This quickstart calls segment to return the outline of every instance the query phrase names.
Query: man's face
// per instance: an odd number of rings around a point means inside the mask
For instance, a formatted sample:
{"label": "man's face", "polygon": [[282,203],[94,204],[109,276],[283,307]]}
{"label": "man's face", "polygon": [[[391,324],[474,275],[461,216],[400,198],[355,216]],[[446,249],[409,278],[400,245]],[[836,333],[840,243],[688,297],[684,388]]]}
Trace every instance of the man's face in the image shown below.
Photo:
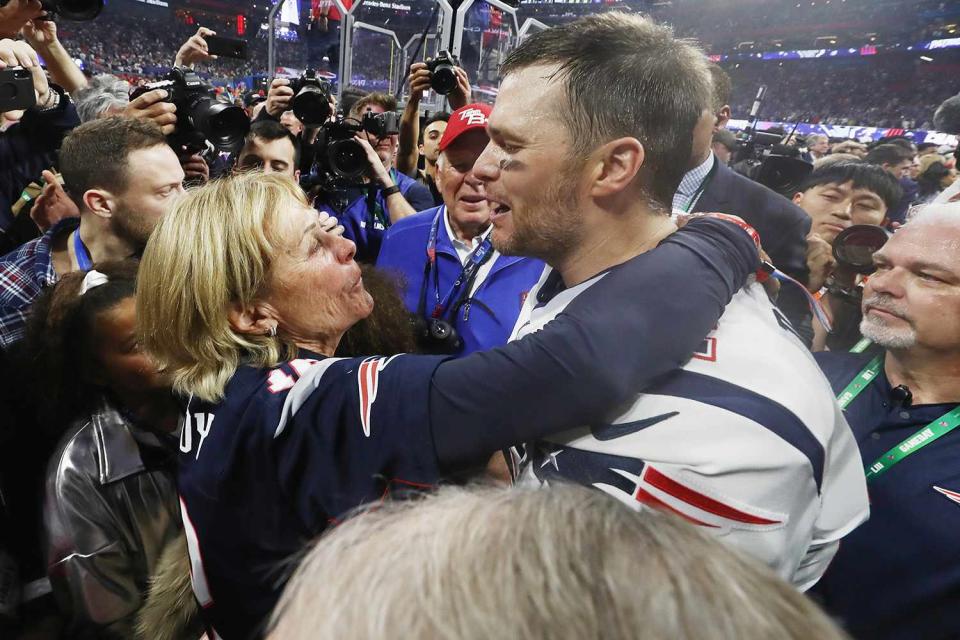
{"label": "man's face", "polygon": [[490,142],[474,166],[474,173],[484,184],[487,197],[494,208],[492,238],[494,246],[503,254],[538,257],[554,265],[578,244],[582,234],[578,196],[583,167],[573,156],[568,130],[557,114],[568,102],[561,84],[546,77],[556,71],[556,65],[529,67],[509,75],[504,79],[488,123]]}
{"label": "man's face", "polygon": [[810,151],[822,155],[827,153],[829,147],[829,143],[827,139],[817,138],[809,148]]}
{"label": "man's face", "polygon": [[432,164],[436,164],[440,153],[439,148],[439,143],[447,126],[447,122],[442,121],[431,122],[424,130],[423,135],[423,143],[420,150],[428,163]]}
{"label": "man's face", "polygon": [[[116,204],[111,220],[116,234],[141,247],[145,245],[150,235],[162,217],[168,212],[172,205],[184,192],[183,185],[184,173],[174,151],[165,144],[132,152],[128,158],[128,178],[126,191],[116,195]],[[150,171],[138,171],[137,167],[149,167]]]}
{"label": "man's face", "polygon": [[920,156],[916,156],[913,160],[909,170],[908,174],[911,179],[916,180],[920,173],[921,168],[919,160]]}
{"label": "man's face", "polygon": [[258,169],[268,174],[275,173],[286,175],[296,180],[300,177],[295,161],[295,149],[293,143],[286,137],[273,140],[267,140],[254,136],[247,141],[240,154],[237,165],[239,169],[244,170]]}
{"label": "man's face", "polygon": [[955,351],[960,349],[960,228],[956,223],[921,223],[904,225],[873,258],[878,269],[866,282],[863,298],[863,318],[860,333],[887,348],[904,349],[919,346],[936,351]]}
{"label": "man's face", "polygon": [[899,163],[891,165],[886,163],[881,166],[899,180],[908,176],[913,163],[913,158],[909,158],[899,162]]}
{"label": "man's face", "polygon": [[886,217],[887,208],[882,198],[872,191],[861,188],[854,188],[852,181],[845,184],[829,184],[816,186],[794,196],[794,203],[801,207],[812,219],[812,231],[831,244],[841,231],[855,224],[881,225]]}
{"label": "man's face", "polygon": [[458,225],[473,227],[480,224],[483,229],[490,223],[491,207],[485,196],[484,185],[475,175],[473,169],[475,163],[487,145],[488,137],[482,129],[475,129],[460,135],[442,154],[442,158],[437,170],[437,183],[449,215]]}
{"label": "man's face", "polygon": [[[390,169],[393,165],[398,146],[398,134],[387,136],[383,138],[379,138],[371,133],[365,132],[363,134],[374,149],[381,160],[385,168]],[[368,104],[364,108],[356,117],[361,121],[364,113],[384,113],[385,109],[381,106],[376,104]]]}

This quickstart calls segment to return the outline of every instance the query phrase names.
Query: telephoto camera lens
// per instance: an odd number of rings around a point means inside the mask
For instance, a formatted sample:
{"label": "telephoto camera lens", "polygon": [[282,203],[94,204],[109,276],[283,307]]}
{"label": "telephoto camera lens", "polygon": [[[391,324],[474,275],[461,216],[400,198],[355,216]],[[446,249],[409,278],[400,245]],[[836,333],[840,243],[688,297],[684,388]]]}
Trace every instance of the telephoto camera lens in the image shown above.
{"label": "telephoto camera lens", "polygon": [[869,274],[874,272],[876,268],[873,262],[873,254],[885,245],[891,235],[887,230],[880,226],[864,224],[859,224],[847,228],[840,232],[836,237],[833,244],[833,253],[838,263],[845,265],[862,274]]}
{"label": "telephoto camera lens", "polygon": [[358,178],[366,172],[368,165],[366,153],[360,143],[352,139],[342,139],[328,143],[327,152],[329,164],[335,173],[345,179],[353,179]]}
{"label": "telephoto camera lens", "polygon": [[296,92],[291,102],[291,108],[297,118],[305,125],[320,125],[327,121],[331,115],[330,100],[331,95],[329,83],[324,79],[317,76],[315,70],[308,69],[298,78],[292,81],[290,86]]}
{"label": "telephoto camera lens", "polygon": [[202,132],[207,140],[219,149],[232,152],[239,151],[249,130],[250,122],[244,111],[239,107],[208,97],[201,97],[196,102],[191,110],[191,118],[196,128]]}
{"label": "telephoto camera lens", "polygon": [[446,95],[452,92],[457,86],[457,79],[452,64],[442,63],[436,67],[431,76],[431,86],[438,94]]}

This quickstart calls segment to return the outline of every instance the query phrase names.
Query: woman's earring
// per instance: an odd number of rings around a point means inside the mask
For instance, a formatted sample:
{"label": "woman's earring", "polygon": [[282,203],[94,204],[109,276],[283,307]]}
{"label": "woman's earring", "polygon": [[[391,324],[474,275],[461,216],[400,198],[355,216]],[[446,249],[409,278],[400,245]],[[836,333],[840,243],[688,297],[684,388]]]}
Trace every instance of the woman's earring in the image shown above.
{"label": "woman's earring", "polygon": [[273,338],[277,337],[278,329],[277,325],[272,325],[269,329],[267,335],[272,338]]}

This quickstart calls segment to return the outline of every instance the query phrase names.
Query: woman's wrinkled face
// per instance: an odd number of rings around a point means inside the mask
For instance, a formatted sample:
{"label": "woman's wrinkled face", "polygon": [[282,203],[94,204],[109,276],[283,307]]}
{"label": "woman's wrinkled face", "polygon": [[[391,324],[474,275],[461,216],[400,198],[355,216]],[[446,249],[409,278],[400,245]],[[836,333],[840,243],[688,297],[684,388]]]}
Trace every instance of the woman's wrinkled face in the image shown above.
{"label": "woman's wrinkled face", "polygon": [[263,300],[273,308],[277,316],[279,332],[299,343],[338,339],[351,326],[371,313],[373,308],[373,299],[364,287],[359,266],[353,259],[355,252],[355,244],[337,234],[320,229],[318,211],[303,205],[285,213],[279,222],[276,234],[278,245]]}
{"label": "woman's wrinkled face", "polygon": [[170,388],[170,379],[159,372],[157,366],[140,347],[136,337],[136,320],[135,297],[130,296],[111,309],[101,313],[96,320],[94,330],[94,347],[98,366],[95,372],[95,382],[108,389],[121,398],[131,395]]}

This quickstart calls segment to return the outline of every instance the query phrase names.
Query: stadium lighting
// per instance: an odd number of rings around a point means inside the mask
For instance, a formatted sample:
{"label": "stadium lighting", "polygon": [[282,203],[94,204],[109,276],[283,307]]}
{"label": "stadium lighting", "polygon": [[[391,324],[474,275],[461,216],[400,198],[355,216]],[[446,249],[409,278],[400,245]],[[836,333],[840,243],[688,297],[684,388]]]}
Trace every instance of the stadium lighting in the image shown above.
{"label": "stadium lighting", "polygon": [[932,62],[933,60],[933,58],[923,55],[919,58],[923,61],[928,62]]}

